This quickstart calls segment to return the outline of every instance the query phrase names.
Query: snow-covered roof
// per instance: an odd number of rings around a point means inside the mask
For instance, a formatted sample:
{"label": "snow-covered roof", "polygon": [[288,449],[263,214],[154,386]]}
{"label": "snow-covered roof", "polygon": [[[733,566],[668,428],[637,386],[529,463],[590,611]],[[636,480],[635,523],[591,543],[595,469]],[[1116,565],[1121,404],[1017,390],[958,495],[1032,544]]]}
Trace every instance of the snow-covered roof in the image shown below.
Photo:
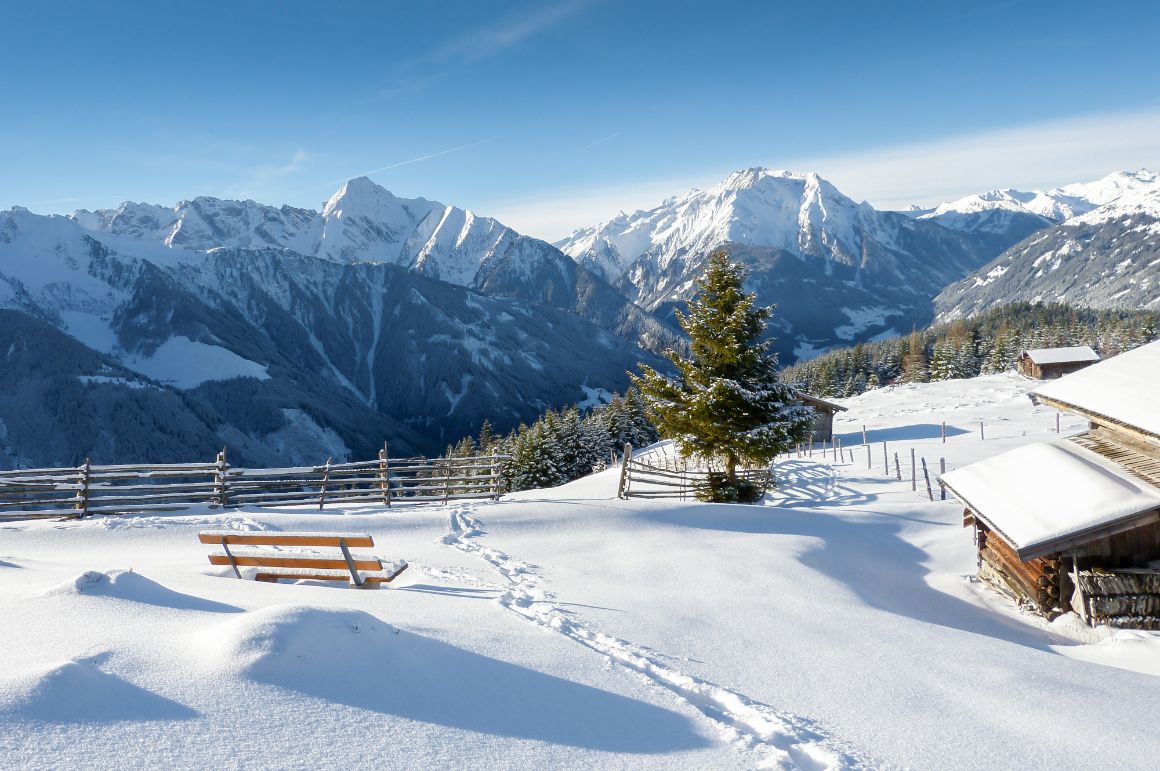
{"label": "snow-covered roof", "polygon": [[940,477],[948,488],[981,519],[1000,535],[1025,560],[1041,556],[1151,520],[1160,520],[1160,490],[1132,476],[1105,458],[1070,441],[1059,439],[1050,442],[1029,444],[946,473]]}
{"label": "snow-covered roof", "polygon": [[1050,401],[1063,407],[1110,419],[1116,423],[1127,425],[1153,437],[1160,438],[1160,399],[1156,398],[1160,378],[1160,341],[1156,341],[1098,363],[1038,387],[1032,391],[1033,399]]}
{"label": "snow-covered roof", "polygon": [[799,397],[808,404],[821,406],[830,408],[836,411],[848,411],[848,408],[834,402],[803,392],[798,392]]}
{"label": "snow-covered roof", "polygon": [[1088,346],[1075,346],[1071,347],[1065,347],[1038,349],[1029,349],[1024,354],[1036,364],[1070,363],[1077,362],[1097,362],[1101,358]]}

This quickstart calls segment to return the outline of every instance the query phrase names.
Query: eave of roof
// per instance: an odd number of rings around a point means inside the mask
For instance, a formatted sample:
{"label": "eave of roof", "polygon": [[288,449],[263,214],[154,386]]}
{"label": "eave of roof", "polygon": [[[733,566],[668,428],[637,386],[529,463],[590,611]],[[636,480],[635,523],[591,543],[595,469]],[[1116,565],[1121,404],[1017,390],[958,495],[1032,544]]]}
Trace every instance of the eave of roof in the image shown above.
{"label": "eave of roof", "polygon": [[837,411],[848,411],[848,408],[841,405],[816,396],[811,395],[803,392],[799,392],[798,395],[804,402],[822,405],[833,409]]}
{"label": "eave of roof", "polygon": [[1020,447],[947,473],[940,480],[977,517],[1009,545],[1022,560],[1033,559],[1160,520],[1160,490],[1109,459],[1069,440],[1055,440]]}

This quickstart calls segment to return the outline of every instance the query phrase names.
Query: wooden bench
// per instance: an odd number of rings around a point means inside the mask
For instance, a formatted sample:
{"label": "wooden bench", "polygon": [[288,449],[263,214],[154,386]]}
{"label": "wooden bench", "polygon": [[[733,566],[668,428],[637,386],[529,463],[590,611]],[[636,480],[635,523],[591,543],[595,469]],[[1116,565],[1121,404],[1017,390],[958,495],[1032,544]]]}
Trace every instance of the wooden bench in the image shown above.
{"label": "wooden bench", "polygon": [[204,544],[220,546],[223,550],[209,555],[210,564],[232,567],[237,578],[241,578],[240,566],[263,568],[254,575],[257,581],[276,582],[280,579],[330,581],[348,581],[358,587],[376,588],[392,581],[409,566],[400,559],[385,569],[379,557],[352,555],[350,548],[373,547],[373,538],[368,534],[345,533],[279,532],[246,532],[210,530],[198,533],[199,541]]}

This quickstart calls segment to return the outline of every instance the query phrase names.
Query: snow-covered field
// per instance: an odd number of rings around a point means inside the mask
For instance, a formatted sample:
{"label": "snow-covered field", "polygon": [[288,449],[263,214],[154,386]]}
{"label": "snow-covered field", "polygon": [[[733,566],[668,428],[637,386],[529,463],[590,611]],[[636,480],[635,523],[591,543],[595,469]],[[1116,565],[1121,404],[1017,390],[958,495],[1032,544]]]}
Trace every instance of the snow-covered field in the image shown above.
{"label": "snow-covered field", "polygon": [[[1005,768],[1024,767],[1153,768],[1160,753],[1160,638],[1144,633],[1097,633],[1066,617],[1053,624],[1025,615],[972,579],[976,558],[957,503],[911,492],[908,452],[954,467],[1033,440],[1055,437],[1055,412],[1030,405],[1022,378],[1005,375],[877,391],[852,400],[836,425],[855,462],[788,458],[776,464],[782,488],[762,507],[615,499],[616,469],[559,488],[510,495],[500,502],[425,508],[203,512],[0,525],[0,767],[193,767],[598,768]],[[321,585],[271,585],[235,579],[209,564],[195,532],[211,528],[370,532],[378,553],[413,564],[392,590],[368,591]],[[903,459],[904,483],[882,474],[882,440]],[[861,429],[867,425],[874,468],[867,471]],[[1065,415],[1064,434],[1083,426]]]}

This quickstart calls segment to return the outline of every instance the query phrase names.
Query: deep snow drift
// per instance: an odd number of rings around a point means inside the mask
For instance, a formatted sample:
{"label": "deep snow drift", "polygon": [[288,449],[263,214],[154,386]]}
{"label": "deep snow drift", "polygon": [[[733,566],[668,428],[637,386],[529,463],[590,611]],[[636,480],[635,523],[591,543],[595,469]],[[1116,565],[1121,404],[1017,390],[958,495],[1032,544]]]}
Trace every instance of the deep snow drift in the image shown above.
{"label": "deep snow drift", "polygon": [[[390,509],[193,511],[187,514],[0,525],[0,765],[7,767],[217,766],[255,768],[352,765],[465,768],[806,768],[1153,767],[1160,745],[1152,717],[1160,706],[1160,635],[1085,629],[1068,616],[1051,624],[1021,612],[972,579],[976,560],[956,502],[928,501],[921,470],[911,491],[909,450],[936,468],[942,456],[950,468],[1055,435],[1055,413],[1026,399],[1032,382],[1006,375],[876,391],[848,401],[836,428],[854,458],[784,458],[776,464],[780,487],[761,507],[615,499],[616,469],[559,488],[514,494],[497,503]],[[313,584],[271,585],[239,580],[209,565],[195,532],[219,528],[370,532],[383,558],[405,558],[413,565],[395,588],[369,591]],[[904,482],[882,471],[882,442],[901,459]],[[1063,434],[1083,429],[1080,421],[1064,416]],[[864,423],[870,443],[870,470],[861,440]]]}

